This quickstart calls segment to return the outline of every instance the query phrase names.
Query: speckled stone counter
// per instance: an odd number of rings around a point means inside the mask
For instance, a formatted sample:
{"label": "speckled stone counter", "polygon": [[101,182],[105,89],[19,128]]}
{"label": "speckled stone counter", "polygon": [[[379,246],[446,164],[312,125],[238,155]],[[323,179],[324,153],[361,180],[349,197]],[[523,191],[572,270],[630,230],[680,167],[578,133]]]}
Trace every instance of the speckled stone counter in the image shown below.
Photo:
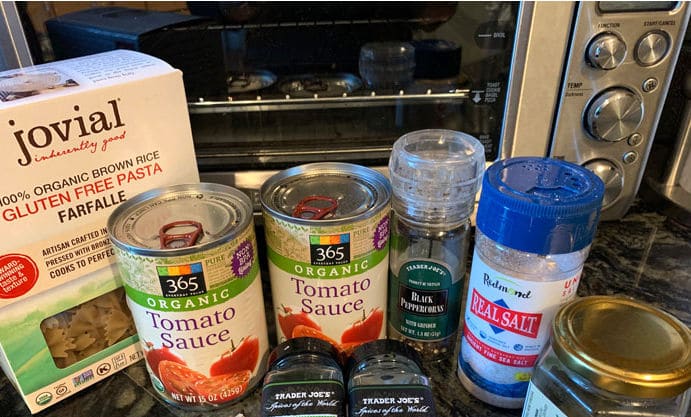
{"label": "speckled stone counter", "polygon": [[[602,223],[599,227],[578,291],[579,295],[618,295],[629,296],[655,305],[675,315],[685,323],[691,326],[691,310],[688,303],[691,293],[691,230],[677,224],[663,215],[654,212],[652,208],[639,200],[622,220]],[[256,390],[243,401],[219,411],[209,412],[189,412],[174,408],[160,401],[152,389],[143,362],[140,362],[36,415],[46,417],[93,416],[122,417],[147,417],[238,416],[259,416],[260,389]],[[520,416],[520,410],[503,410],[487,406],[471,397],[461,386],[456,375],[455,359],[451,357],[445,361],[428,367],[427,372],[432,379],[439,416],[467,417],[497,416]],[[0,379],[0,415],[8,417],[30,416],[28,410],[4,375]],[[273,332],[272,322],[269,330]]]}

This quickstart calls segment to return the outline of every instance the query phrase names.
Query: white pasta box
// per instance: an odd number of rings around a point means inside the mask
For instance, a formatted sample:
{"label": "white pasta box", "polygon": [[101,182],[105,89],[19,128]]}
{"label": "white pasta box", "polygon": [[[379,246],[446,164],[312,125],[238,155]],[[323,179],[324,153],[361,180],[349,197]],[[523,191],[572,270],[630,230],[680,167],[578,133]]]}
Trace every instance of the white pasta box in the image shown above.
{"label": "white pasta box", "polygon": [[165,185],[200,182],[198,174],[181,72],[156,58],[133,51],[119,50],[0,73],[0,163],[3,175],[0,190],[0,362],[5,373],[17,389],[33,414],[48,407],[134,363],[143,357],[131,315],[126,305],[113,251],[106,229],[108,216],[119,204],[139,193]]}

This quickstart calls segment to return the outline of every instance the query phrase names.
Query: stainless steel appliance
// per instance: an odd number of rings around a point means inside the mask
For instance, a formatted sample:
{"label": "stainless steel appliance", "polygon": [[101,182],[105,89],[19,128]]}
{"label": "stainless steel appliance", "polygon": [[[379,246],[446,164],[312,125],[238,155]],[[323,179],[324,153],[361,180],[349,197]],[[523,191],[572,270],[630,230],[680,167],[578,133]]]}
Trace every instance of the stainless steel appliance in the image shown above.
{"label": "stainless steel appliance", "polygon": [[[645,182],[642,189],[646,198],[661,207],[671,217],[684,224],[691,226],[691,70],[679,68],[680,89],[683,93],[684,103],[670,100],[666,103],[664,111],[672,113],[680,113],[680,120],[672,126],[676,133],[670,148],[658,147],[651,155],[652,159],[646,170]],[[673,109],[669,107],[680,104],[679,108]]]}
{"label": "stainless steel appliance", "polygon": [[[437,36],[461,45],[463,56],[457,84],[432,83],[418,78],[412,87],[400,91],[364,92],[333,97],[312,96],[296,99],[291,96],[272,96],[269,90],[246,99],[202,100],[190,102],[190,111],[198,145],[198,157],[206,178],[234,184],[255,195],[259,183],[278,165],[326,159],[344,159],[383,167],[393,142],[403,132],[424,128],[449,128],[470,132],[485,144],[489,161],[510,156],[547,155],[568,160],[588,167],[604,180],[607,190],[602,219],[618,219],[626,213],[638,190],[690,12],[688,4],[675,2],[622,2],[540,3],[457,3],[453,15],[429,32],[412,27],[408,35],[413,41]],[[250,165],[251,169],[223,169],[225,161],[232,166]],[[405,22],[369,22],[368,24],[405,26]],[[339,24],[358,26],[354,21]],[[253,31],[245,26],[237,30]]]}
{"label": "stainless steel appliance", "polygon": [[686,30],[689,14],[688,3],[664,2],[585,2],[579,4],[573,28],[571,44],[563,77],[549,155],[583,164],[600,176],[606,183],[603,218],[608,219],[622,216],[631,204],[641,182],[655,133]]}
{"label": "stainless steel appliance", "polygon": [[[279,169],[314,161],[348,161],[384,169],[394,140],[408,131],[429,128],[448,128],[473,134],[484,144],[488,161],[514,156],[556,156],[590,168],[605,181],[607,188],[602,220],[620,218],[629,208],[638,190],[691,9],[686,2],[455,2],[357,3],[183,2],[189,12],[211,19],[202,29],[219,38],[219,57],[226,75],[220,84],[209,78],[203,89],[189,85],[189,108],[198,162],[203,179],[234,185],[249,193],[259,208],[257,194],[262,182]],[[379,89],[364,81],[359,67],[362,47],[374,43],[398,43],[415,48],[415,70],[412,83]],[[191,30],[185,26],[160,29],[171,32]],[[391,68],[410,69],[396,60]],[[200,96],[191,92],[212,90]]]}

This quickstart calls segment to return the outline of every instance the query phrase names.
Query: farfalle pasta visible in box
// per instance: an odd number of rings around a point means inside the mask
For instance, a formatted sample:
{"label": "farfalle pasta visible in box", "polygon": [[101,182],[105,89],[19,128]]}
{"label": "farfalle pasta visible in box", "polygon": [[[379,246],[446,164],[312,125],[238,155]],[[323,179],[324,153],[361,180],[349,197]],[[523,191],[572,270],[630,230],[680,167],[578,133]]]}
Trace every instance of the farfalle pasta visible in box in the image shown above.
{"label": "farfalle pasta visible in box", "polygon": [[33,413],[37,412],[104,378],[143,357],[123,292],[106,226],[107,218],[114,208],[136,194],[166,185],[199,181],[181,73],[161,60],[137,52],[120,50],[0,73],[0,129],[3,140],[0,155],[4,178],[0,186],[0,364]]}
{"label": "farfalle pasta visible in box", "polygon": [[55,364],[58,368],[65,368],[91,356],[120,341],[135,334],[134,322],[127,306],[123,288],[118,288],[100,296],[69,308],[44,319],[40,326],[50,353],[54,360]]}

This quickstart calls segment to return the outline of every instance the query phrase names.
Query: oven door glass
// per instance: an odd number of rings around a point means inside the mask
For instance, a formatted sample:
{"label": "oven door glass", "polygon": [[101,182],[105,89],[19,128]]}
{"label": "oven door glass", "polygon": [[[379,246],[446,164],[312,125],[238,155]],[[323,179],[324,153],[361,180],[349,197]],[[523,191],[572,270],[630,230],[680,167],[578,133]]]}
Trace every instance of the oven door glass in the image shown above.
{"label": "oven door glass", "polygon": [[204,97],[190,97],[189,108],[199,164],[202,171],[233,169],[276,169],[301,163],[327,160],[346,161],[370,165],[385,165],[393,142],[404,133],[414,130],[436,128],[461,130],[476,136],[485,146],[488,161],[497,158],[519,4],[514,2],[439,2],[373,6],[369,3],[350,3],[345,7],[322,5],[291,6],[261,3],[232,6],[222,3],[191,7],[191,12],[211,17],[215,21],[206,28],[218,32],[221,40],[226,81]]}
{"label": "oven door glass", "polygon": [[134,49],[164,59],[183,73],[196,152],[201,172],[278,169],[307,162],[326,160],[348,161],[370,165],[385,165],[393,143],[401,134],[414,130],[434,128],[460,129],[477,137],[485,145],[487,160],[495,160],[500,154],[502,128],[521,2],[406,2],[397,4],[372,2],[193,2],[118,2],[103,6],[85,2],[15,2],[18,13],[25,23],[25,32],[36,63],[75,57],[120,48]]}

